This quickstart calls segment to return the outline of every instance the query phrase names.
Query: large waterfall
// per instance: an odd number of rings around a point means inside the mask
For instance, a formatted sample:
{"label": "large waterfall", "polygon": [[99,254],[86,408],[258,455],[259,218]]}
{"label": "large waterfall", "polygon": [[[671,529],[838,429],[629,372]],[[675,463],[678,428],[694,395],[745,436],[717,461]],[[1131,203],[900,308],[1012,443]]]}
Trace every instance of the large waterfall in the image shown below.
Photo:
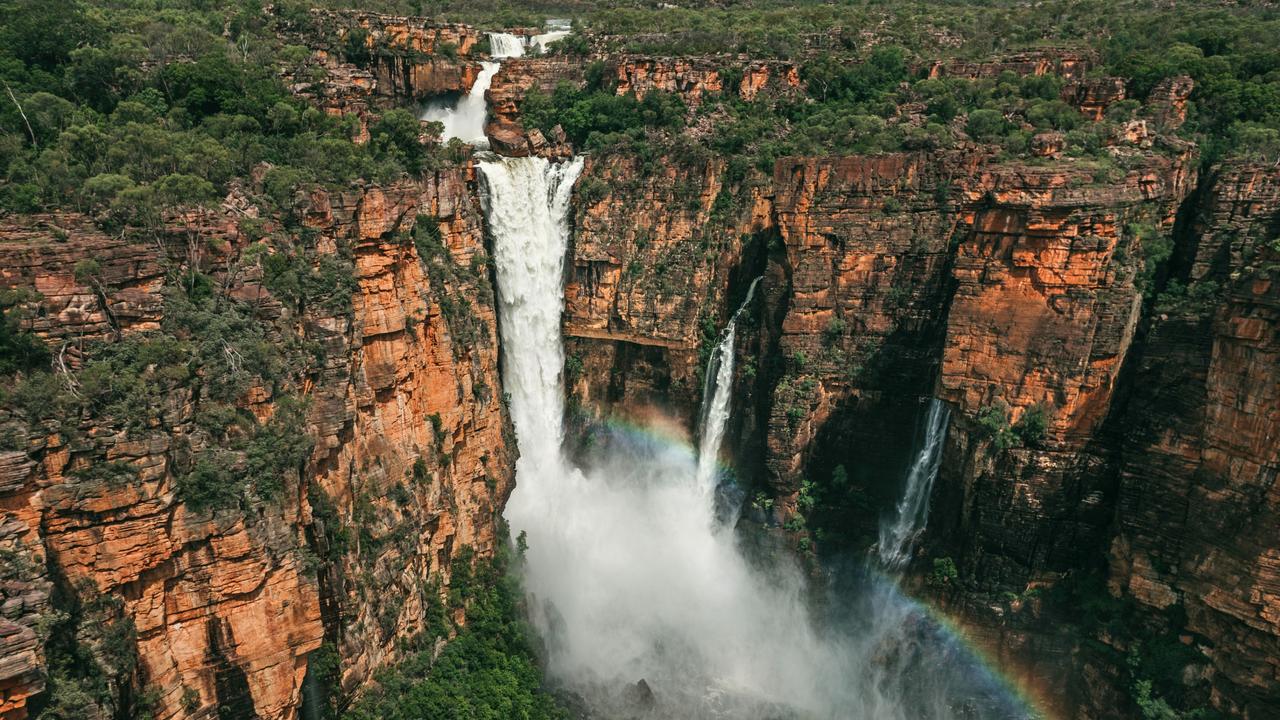
{"label": "large waterfall", "polygon": [[1022,717],[985,686],[978,664],[962,662],[966,651],[888,583],[868,576],[864,590],[834,604],[835,616],[818,624],[810,614],[805,579],[789,561],[752,563],[743,554],[734,528],[714,519],[714,461],[730,412],[734,323],[727,327],[721,343],[698,454],[657,427],[618,426],[609,430],[581,468],[564,455],[561,313],[571,188],[583,165],[580,159],[558,165],[534,158],[490,158],[477,163],[496,265],[504,380],[520,451],[516,486],[504,513],[514,533],[526,533],[528,547],[522,566],[532,622],[545,643],[548,680],[596,717],[698,718],[854,718],[880,720]]}
{"label": "large waterfall", "polygon": [[880,527],[878,551],[881,562],[889,569],[900,569],[910,559],[912,544],[925,525],[927,519],[929,496],[941,463],[943,445],[950,413],[949,407],[941,400],[934,398],[930,400],[925,422],[924,440],[908,472],[903,494],[896,506],[893,518]]}

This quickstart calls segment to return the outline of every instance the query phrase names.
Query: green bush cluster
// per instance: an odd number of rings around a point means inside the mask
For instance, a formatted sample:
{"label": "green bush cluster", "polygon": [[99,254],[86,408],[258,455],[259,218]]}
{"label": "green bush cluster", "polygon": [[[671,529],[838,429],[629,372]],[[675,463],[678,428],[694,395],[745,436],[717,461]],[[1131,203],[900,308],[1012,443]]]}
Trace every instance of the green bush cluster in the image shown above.
{"label": "green bush cluster", "polygon": [[975,418],[978,424],[992,439],[997,449],[1002,450],[1025,446],[1040,447],[1046,437],[1050,420],[1049,408],[1041,402],[1024,409],[1016,423],[1010,424],[1010,407],[1001,400],[980,409]]}
{"label": "green bush cluster", "polygon": [[293,189],[300,182],[346,183],[354,179],[388,180],[404,172],[419,172],[441,163],[441,149],[418,144],[419,121],[406,110],[389,111],[370,126],[371,142],[359,146],[350,141],[355,127],[349,119],[332,117],[291,95],[278,77],[275,59],[287,53],[274,34],[273,19],[257,2],[243,2],[225,13],[199,2],[175,3],[158,18],[142,0],[113,3],[111,9],[94,9],[74,0],[7,0],[0,5],[5,20],[0,39],[0,207],[23,213],[64,206],[94,213],[108,226],[152,226],[168,208],[210,203],[225,194],[231,179],[245,176],[260,163],[271,163],[265,199],[288,207]]}
{"label": "green bush cluster", "polygon": [[312,449],[314,441],[305,431],[305,406],[294,398],[277,398],[275,413],[267,423],[254,424],[227,446],[221,445],[209,448],[197,455],[189,472],[177,478],[177,491],[185,504],[195,510],[235,508],[241,501],[256,499],[269,501],[277,499],[290,478],[296,481],[303,464]]}
{"label": "green bush cluster", "polygon": [[479,561],[466,549],[460,549],[452,564],[449,605],[466,609],[466,623],[435,660],[432,641],[446,630],[447,616],[441,615],[434,628],[424,631],[420,649],[403,662],[376,674],[377,686],[343,715],[344,720],[415,720],[419,718],[438,718],[558,720],[569,716],[541,686],[541,672],[535,660],[530,630],[522,619],[522,595],[517,579],[511,574],[513,558],[504,532],[497,557],[490,563]]}
{"label": "green bush cluster", "polygon": [[464,354],[474,344],[487,345],[491,340],[471,301],[462,291],[468,288],[476,288],[480,302],[491,307],[493,303],[493,290],[487,270],[487,259],[482,255],[473,255],[473,261],[468,267],[458,264],[444,242],[439,219],[428,215],[417,215],[410,236],[420,262],[426,271],[431,284],[432,294],[448,327],[454,353],[457,357]]}
{"label": "green bush cluster", "polygon": [[[1223,716],[1208,706],[1208,694],[1203,682],[1187,682],[1186,668],[1208,664],[1208,660],[1197,647],[1195,635],[1186,632],[1186,613],[1181,604],[1173,604],[1153,619],[1128,596],[1113,596],[1108,587],[1104,572],[1077,569],[1055,584],[1043,598],[1048,604],[1059,609],[1058,617],[1073,618],[1073,623],[1063,630],[1076,638],[1085,638],[1083,646],[1090,651],[1108,657],[1127,672],[1130,698],[1140,717],[1146,720],[1214,720]],[[1108,637],[1107,644],[1092,638]],[[1188,634],[1192,639],[1191,644],[1183,641]],[[1116,647],[1127,648],[1122,656]]]}
{"label": "green bush cluster", "polygon": [[47,367],[51,359],[51,355],[47,346],[38,336],[23,329],[20,322],[26,315],[21,304],[38,299],[34,292],[21,290],[1,290],[0,295],[0,376]]}
{"label": "green bush cluster", "polygon": [[686,108],[678,95],[656,91],[647,92],[642,99],[637,99],[634,94],[618,95],[610,88],[589,86],[585,89],[579,89],[568,83],[562,83],[549,95],[535,89],[527,94],[521,104],[521,117],[526,126],[548,133],[557,125],[561,126],[569,140],[579,147],[588,150],[644,142],[649,131],[679,132],[684,126]]}

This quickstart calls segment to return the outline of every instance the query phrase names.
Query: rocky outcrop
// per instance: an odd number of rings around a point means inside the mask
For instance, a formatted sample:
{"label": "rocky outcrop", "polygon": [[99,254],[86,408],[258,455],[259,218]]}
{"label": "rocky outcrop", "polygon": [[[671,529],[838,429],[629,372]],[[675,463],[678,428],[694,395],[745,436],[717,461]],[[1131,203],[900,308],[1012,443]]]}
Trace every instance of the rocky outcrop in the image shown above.
{"label": "rocky outcrop", "polygon": [[304,26],[292,30],[308,35],[311,41],[308,45],[314,47],[319,43],[324,43],[331,49],[352,45],[363,45],[373,53],[383,50],[426,55],[448,54],[469,55],[483,34],[472,26],[459,23],[438,24],[422,17],[400,16],[360,11],[312,9]]}
{"label": "rocky outcrop", "polygon": [[1064,101],[1078,108],[1085,117],[1092,121],[1102,120],[1106,109],[1111,105],[1126,98],[1126,82],[1123,78],[1113,77],[1073,79],[1062,88],[1061,96]]}
{"label": "rocky outcrop", "polygon": [[1146,109],[1156,124],[1169,130],[1176,130],[1185,123],[1187,104],[1195,84],[1189,76],[1178,76],[1161,80],[1152,91],[1146,101]]}
{"label": "rocky outcrop", "polygon": [[[726,60],[710,58],[686,58],[615,55],[599,61],[604,64],[602,83],[620,95],[633,94],[639,98],[652,91],[678,94],[687,107],[696,108],[710,93],[735,92],[744,100],[754,100],[762,93],[784,94],[797,90],[801,85],[797,65],[787,62],[752,62],[742,56]],[[519,118],[519,105],[533,88],[549,95],[562,81],[581,88],[586,79],[584,63],[581,58],[551,56],[508,59],[493,79],[488,94],[491,114],[487,132],[491,139],[497,138],[508,146],[522,148],[524,144],[515,139],[525,134]]]}
{"label": "rocky outcrop", "polygon": [[997,77],[1008,70],[1020,76],[1032,76],[1055,74],[1067,78],[1083,77],[1095,63],[1095,58],[1088,50],[1073,48],[1042,48],[1035,50],[1015,53],[988,60],[971,60],[953,59],[936,61],[929,69],[929,77],[949,77],[974,79]]}
{"label": "rocky outcrop", "polygon": [[722,81],[717,67],[710,62],[677,58],[644,58],[624,59],[613,64],[614,79],[618,94],[634,93],[637,98],[643,98],[646,93],[653,90],[681,95],[689,106],[697,107],[705,94],[722,92]]}
{"label": "rocky outcrop", "polygon": [[[305,427],[316,448],[277,495],[215,512],[187,506],[177,485],[191,454],[207,441],[200,431],[208,402],[179,378],[155,419],[140,429],[117,417],[81,414],[55,426],[24,428],[16,411],[6,406],[0,424],[21,438],[20,449],[3,453],[3,467],[4,625],[0,628],[6,717],[22,717],[27,698],[39,692],[44,657],[32,629],[47,612],[51,586],[74,603],[78,642],[102,664],[120,713],[131,712],[144,689],[156,718],[201,716],[217,709],[263,718],[295,717],[310,654],[330,642],[342,661],[342,688],[354,692],[376,669],[399,657],[412,637],[431,642],[429,614],[441,612],[455,556],[486,556],[495,547],[495,519],[513,480],[507,418],[498,392],[496,332],[479,216],[466,168],[455,168],[419,182],[312,194],[300,212],[308,228],[273,231],[305,234],[317,258],[350,257],[355,280],[349,312],[326,303],[300,309],[271,295],[257,266],[243,260],[246,240],[234,215],[220,215],[183,233],[211,242],[216,254],[198,261],[230,296],[251,304],[278,342],[307,342],[323,361],[295,387],[290,377],[254,381],[236,404],[264,422],[278,413],[287,393],[305,397]],[[4,287],[40,290],[26,301],[29,327],[57,348],[116,342],[167,323],[173,268],[190,257],[161,258],[150,241],[103,235],[78,216],[50,216],[4,227]],[[440,246],[424,259],[406,235],[420,215],[439,227]]]}
{"label": "rocky outcrop", "polygon": [[524,136],[524,128],[519,119],[519,106],[529,92],[535,88],[542,93],[550,94],[560,82],[566,82],[579,87],[584,81],[584,69],[582,59],[562,56],[507,59],[503,62],[501,67],[492,79],[487,95],[490,111],[489,123],[485,132],[492,138],[505,139],[509,146],[523,145],[518,139]]}
{"label": "rocky outcrop", "polygon": [[364,13],[312,10],[309,23],[289,28],[285,38],[311,50],[310,56],[281,64],[280,75],[294,94],[307,99],[330,114],[353,117],[360,123],[353,138],[358,142],[368,141],[367,123],[381,111],[470,90],[481,68],[469,55],[482,35],[470,26],[458,24],[432,25],[423,19]]}
{"label": "rocky outcrop", "polygon": [[30,329],[77,357],[83,343],[110,339],[118,335],[158,330],[161,318],[164,269],[153,248],[104,233],[82,215],[37,215],[19,220],[0,221],[0,236],[6,239],[0,246],[0,281],[4,287],[30,290]]}

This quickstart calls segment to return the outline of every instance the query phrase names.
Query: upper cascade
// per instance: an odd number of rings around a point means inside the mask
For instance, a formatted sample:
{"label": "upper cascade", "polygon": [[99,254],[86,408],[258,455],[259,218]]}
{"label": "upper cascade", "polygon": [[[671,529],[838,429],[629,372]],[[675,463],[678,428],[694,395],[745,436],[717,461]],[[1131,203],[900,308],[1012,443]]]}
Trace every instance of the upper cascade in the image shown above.
{"label": "upper cascade", "polygon": [[515,35],[511,33],[495,32],[489,33],[490,49],[490,56],[495,59],[517,58],[525,56],[526,52],[537,54],[544,54],[551,44],[570,35],[571,31],[565,22],[552,20],[547,23],[549,29],[544,33],[528,36]]}
{"label": "upper cascade", "polygon": [[433,101],[428,103],[419,115],[419,119],[440,122],[444,127],[440,140],[447,141],[456,138],[468,144],[483,148],[488,147],[488,141],[485,131],[488,114],[488,106],[486,94],[493,78],[500,66],[499,62],[485,61],[481,63],[482,69],[466,95],[454,101]]}
{"label": "upper cascade", "polygon": [[489,34],[490,50],[490,56],[495,59],[515,58],[522,57],[525,51],[525,43],[522,37],[509,33],[493,32]]}

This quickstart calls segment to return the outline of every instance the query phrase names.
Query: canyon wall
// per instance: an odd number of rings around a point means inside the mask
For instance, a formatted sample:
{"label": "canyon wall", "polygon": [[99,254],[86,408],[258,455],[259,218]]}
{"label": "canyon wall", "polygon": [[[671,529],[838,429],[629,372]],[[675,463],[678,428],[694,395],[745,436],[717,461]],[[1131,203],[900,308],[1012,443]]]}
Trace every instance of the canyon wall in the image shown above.
{"label": "canyon wall", "polygon": [[[102,234],[79,215],[40,216],[4,226],[0,281],[7,290],[28,290],[29,324],[71,369],[120,342],[144,341],[174,321],[171,308],[181,237],[193,236],[215,249],[198,263],[233,300],[251,307],[270,342],[305,342],[322,360],[299,379],[256,377],[234,405],[266,424],[299,397],[312,449],[277,496],[226,509],[196,509],[182,499],[191,456],[209,442],[201,416],[213,407],[193,378],[168,378],[164,402],[140,428],[126,418],[80,413],[34,425],[8,413],[3,457],[4,644],[5,717],[22,718],[28,698],[41,690],[50,641],[47,626],[65,624],[75,646],[110,679],[105,698],[95,698],[113,713],[137,712],[144,700],[157,718],[200,716],[224,707],[222,717],[295,717],[309,657],[327,643],[341,657],[342,687],[350,691],[411,647],[406,638],[433,643],[431,615],[445,610],[463,622],[462,612],[445,600],[454,558],[488,555],[494,547],[496,515],[512,485],[512,458],[498,380],[496,330],[477,201],[470,192],[470,169],[456,168],[416,182],[331,193],[318,190],[299,200],[305,227],[274,228],[266,243],[306,243],[317,263],[344,257],[353,278],[350,308],[294,305],[272,294],[247,256],[253,207],[225,210],[169,231],[166,259],[152,242]],[[407,234],[420,214],[440,229],[439,253],[422,258]],[[90,278],[83,270],[86,257],[97,265]],[[456,304],[470,304],[463,318]]]}
{"label": "canyon wall", "polygon": [[1280,684],[1280,558],[1277,554],[1276,518],[1280,503],[1276,480],[1280,465],[1280,254],[1274,246],[1280,224],[1280,169],[1235,160],[1215,167],[1204,183],[1189,230],[1192,239],[1177,259],[1177,275],[1186,288],[1156,305],[1149,338],[1133,372],[1134,395],[1126,411],[1114,538],[1109,552],[1111,586],[1161,618],[1184,617],[1187,642],[1209,658],[1214,704],[1235,715],[1261,719],[1274,710]]}
{"label": "canyon wall", "polygon": [[[674,158],[657,181],[622,173],[624,162],[594,160],[580,187],[578,229],[566,317],[579,399],[598,412],[670,412],[693,428],[690,402],[698,306],[718,329],[741,291],[745,267],[764,272],[763,303],[739,348],[743,440],[736,449],[742,477],[762,481],[776,500],[763,518],[796,539],[810,532],[790,521],[840,472],[851,496],[842,533],[868,547],[910,457],[925,397],[940,396],[955,409],[916,578],[918,591],[936,596],[992,654],[1057,707],[1078,717],[1124,717],[1134,711],[1126,656],[1181,632],[1186,698],[1245,717],[1263,717],[1276,696],[1273,550],[1276,411],[1274,286],[1268,274],[1267,232],[1274,235],[1274,171],[1231,162],[1198,179],[1195,148],[1156,138],[1159,151],[1130,155],[1121,169],[1068,160],[1046,165],[999,162],[981,148],[860,158],[789,158],[778,161],[773,178],[738,195],[751,212],[706,220],[691,238],[671,198],[652,189],[685,175],[687,205],[695,219],[720,180]],[[1131,638],[1096,634],[1057,599],[1110,558],[1111,601],[1119,607],[1134,602]],[[720,232],[764,241],[668,264],[664,255]],[[956,579],[929,585],[929,557],[955,561]],[[1179,288],[1216,279],[1218,295]],[[1205,514],[1190,509],[1213,502],[1223,509]]]}

